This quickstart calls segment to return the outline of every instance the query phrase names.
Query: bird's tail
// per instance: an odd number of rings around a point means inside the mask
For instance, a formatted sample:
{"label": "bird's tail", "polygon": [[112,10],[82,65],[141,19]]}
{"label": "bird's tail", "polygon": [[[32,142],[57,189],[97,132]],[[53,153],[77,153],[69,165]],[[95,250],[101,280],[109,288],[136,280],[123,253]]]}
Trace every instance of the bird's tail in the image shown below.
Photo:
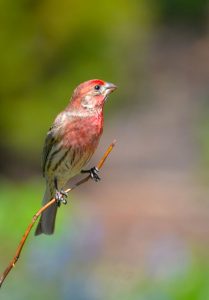
{"label": "bird's tail", "polygon": [[[53,234],[55,226],[55,222],[57,210],[57,205],[55,204],[53,204],[45,210],[42,214],[35,232],[35,235],[39,235],[43,233],[48,235]],[[50,189],[49,184],[47,184],[47,185],[42,204],[44,205],[52,199],[55,195],[55,189],[54,191]]]}

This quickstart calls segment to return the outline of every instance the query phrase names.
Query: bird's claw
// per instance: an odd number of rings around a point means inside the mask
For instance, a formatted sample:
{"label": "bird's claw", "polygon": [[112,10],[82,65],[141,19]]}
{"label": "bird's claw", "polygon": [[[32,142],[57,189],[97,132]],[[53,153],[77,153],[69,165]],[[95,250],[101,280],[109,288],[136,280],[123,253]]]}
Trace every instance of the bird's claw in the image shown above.
{"label": "bird's claw", "polygon": [[66,205],[67,203],[67,199],[66,199],[68,195],[65,191],[61,190],[61,191],[56,190],[55,198],[56,200],[57,205],[59,208],[61,204],[62,204]]}
{"label": "bird's claw", "polygon": [[101,180],[101,179],[98,174],[99,173],[99,169],[96,167],[94,167],[90,169],[90,175],[93,180],[97,182]]}
{"label": "bird's claw", "polygon": [[98,174],[99,173],[99,169],[96,167],[94,167],[88,170],[83,170],[80,172],[85,173],[89,173],[90,177],[95,181],[97,182],[101,180],[101,179]]}

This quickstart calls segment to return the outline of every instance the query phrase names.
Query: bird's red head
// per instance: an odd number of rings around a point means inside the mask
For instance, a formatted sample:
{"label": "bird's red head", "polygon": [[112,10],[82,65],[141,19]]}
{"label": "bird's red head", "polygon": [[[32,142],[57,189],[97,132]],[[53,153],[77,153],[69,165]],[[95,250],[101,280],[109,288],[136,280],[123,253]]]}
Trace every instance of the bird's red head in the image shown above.
{"label": "bird's red head", "polygon": [[102,109],[105,101],[110,93],[111,93],[117,88],[114,84],[106,82],[102,80],[97,79],[93,79],[82,83],[75,89],[71,100],[70,107],[76,108],[84,110],[93,110]]}

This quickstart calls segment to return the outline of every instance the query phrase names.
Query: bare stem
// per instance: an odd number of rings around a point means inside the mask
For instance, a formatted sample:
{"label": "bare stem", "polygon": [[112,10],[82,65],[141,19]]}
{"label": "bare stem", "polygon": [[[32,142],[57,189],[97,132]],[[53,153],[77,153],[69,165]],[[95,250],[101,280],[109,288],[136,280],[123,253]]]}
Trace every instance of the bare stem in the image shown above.
{"label": "bare stem", "polygon": [[[54,197],[52,200],[51,200],[45,205],[39,209],[33,217],[31,222],[28,226],[24,233],[20,242],[16,250],[16,252],[12,260],[11,260],[6,268],[2,274],[0,278],[0,288],[7,276],[14,267],[19,258],[25,243],[28,237],[30,232],[38,218],[41,214],[44,211],[49,207],[57,201]],[[115,145],[115,139],[108,148],[99,162],[98,163],[96,168],[101,169],[105,161]],[[90,174],[83,179],[79,181],[72,187],[67,189],[65,192],[68,193],[70,192],[82,184],[88,181],[91,177]]]}

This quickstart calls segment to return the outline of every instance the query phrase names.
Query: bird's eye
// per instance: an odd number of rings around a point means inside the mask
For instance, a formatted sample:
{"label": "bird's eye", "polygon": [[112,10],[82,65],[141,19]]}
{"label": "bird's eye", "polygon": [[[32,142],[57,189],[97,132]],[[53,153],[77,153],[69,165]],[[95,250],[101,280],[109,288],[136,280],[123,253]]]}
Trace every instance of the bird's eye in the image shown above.
{"label": "bird's eye", "polygon": [[98,91],[98,89],[99,91],[101,86],[100,85],[97,85],[93,88]]}

